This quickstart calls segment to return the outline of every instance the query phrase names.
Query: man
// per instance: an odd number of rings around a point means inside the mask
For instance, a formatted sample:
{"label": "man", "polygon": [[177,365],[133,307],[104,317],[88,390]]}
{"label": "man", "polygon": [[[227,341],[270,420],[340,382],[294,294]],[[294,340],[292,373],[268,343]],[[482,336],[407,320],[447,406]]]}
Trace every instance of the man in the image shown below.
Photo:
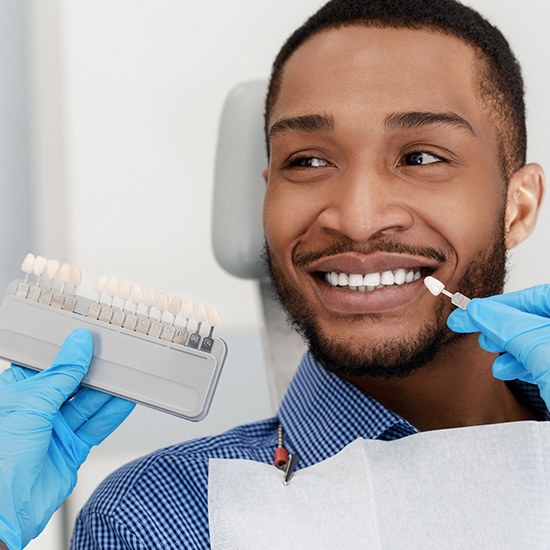
{"label": "man", "polygon": [[[452,308],[449,302],[431,295],[423,285],[423,277],[434,274],[449,288],[477,298],[501,293],[505,276],[506,252],[526,238],[534,226],[543,191],[542,168],[525,162],[526,146],[522,79],[517,63],[500,33],[473,11],[451,0],[332,0],[291,36],[275,61],[266,103],[266,131],[269,153],[265,207],[266,257],[275,287],[294,325],[310,345],[276,418],[235,429],[223,435],[169,447],[123,468],[105,481],[78,516],[72,548],[208,548],[208,459],[241,458],[270,463],[278,446],[300,454],[299,469],[331,457],[357,438],[392,440],[426,430],[547,418],[548,412],[542,397],[550,399],[544,380],[548,371],[550,297],[546,287],[500,298],[472,301],[466,313],[452,313],[454,333],[445,325]],[[500,352],[495,373],[504,378],[523,378],[535,384],[495,379],[490,368]],[[481,349],[475,336],[457,332],[484,332]],[[514,317],[514,324],[501,326],[501,318]],[[535,350],[528,334],[537,333]]]}

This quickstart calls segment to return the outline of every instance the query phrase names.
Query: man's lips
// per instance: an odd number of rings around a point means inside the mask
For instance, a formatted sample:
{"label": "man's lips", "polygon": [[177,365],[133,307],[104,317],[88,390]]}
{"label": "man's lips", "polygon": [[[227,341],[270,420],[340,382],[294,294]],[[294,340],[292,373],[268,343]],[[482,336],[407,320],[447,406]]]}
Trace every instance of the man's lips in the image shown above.
{"label": "man's lips", "polygon": [[378,253],[370,255],[362,255],[354,252],[318,259],[307,266],[306,271],[313,278],[315,291],[321,300],[328,309],[342,313],[377,313],[402,307],[426,291],[420,280],[424,277],[433,273],[439,266],[439,262],[429,258],[399,254]]}

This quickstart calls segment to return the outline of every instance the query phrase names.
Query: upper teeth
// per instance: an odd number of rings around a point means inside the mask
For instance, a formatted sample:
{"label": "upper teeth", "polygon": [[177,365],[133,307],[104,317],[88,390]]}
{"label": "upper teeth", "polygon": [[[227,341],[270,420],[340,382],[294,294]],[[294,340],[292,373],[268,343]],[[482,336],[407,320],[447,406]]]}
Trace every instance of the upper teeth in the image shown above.
{"label": "upper teeth", "polygon": [[334,286],[346,287],[363,291],[369,291],[396,284],[399,285],[415,281],[421,278],[421,271],[407,270],[401,268],[396,270],[364,274],[350,274],[334,272],[329,272],[325,273],[325,278],[327,282]]}

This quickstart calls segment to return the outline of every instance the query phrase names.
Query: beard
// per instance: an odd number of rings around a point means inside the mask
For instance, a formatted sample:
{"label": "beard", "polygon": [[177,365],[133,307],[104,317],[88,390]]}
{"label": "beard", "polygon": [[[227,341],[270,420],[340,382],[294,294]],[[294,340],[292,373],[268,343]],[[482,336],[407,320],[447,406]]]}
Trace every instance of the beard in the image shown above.
{"label": "beard", "polygon": [[[327,370],[339,376],[365,376],[377,378],[403,378],[431,362],[443,346],[447,346],[467,336],[451,332],[446,325],[449,303],[442,299],[437,301],[433,321],[427,322],[414,333],[395,337],[383,337],[369,344],[352,342],[346,335],[325,334],[306,298],[296,287],[289,283],[274,262],[266,240],[264,257],[275,293],[275,298],[286,311],[289,323],[303,338],[316,361]],[[504,287],[506,275],[507,253],[504,224],[503,215],[490,243],[469,265],[461,279],[459,287],[462,293],[471,297],[484,297],[501,293]],[[442,250],[424,247],[412,247],[387,238],[375,242],[371,250],[400,253],[411,253],[444,261],[447,255]],[[314,256],[318,258],[343,252],[360,251],[359,247],[350,240],[343,240],[328,249],[300,259],[295,258],[295,264],[306,263]],[[368,331],[368,323],[376,323],[378,315],[341,315],[350,324],[363,323]]]}

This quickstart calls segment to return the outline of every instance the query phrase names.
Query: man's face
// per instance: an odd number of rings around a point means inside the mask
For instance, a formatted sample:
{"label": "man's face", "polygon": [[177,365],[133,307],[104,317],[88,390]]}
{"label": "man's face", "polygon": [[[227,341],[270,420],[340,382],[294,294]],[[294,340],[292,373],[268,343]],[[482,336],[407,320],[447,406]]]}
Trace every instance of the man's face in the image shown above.
{"label": "man's face", "polygon": [[495,128],[478,94],[476,51],[456,38],[425,30],[385,29],[349,27],[322,33],[311,38],[294,53],[285,66],[280,92],[270,117],[271,151],[264,211],[264,224],[272,272],[283,302],[325,366],[359,374],[407,374],[402,365],[418,366],[432,358],[442,341],[451,338],[444,325],[451,304],[429,294],[422,280],[431,273],[452,290],[475,296],[499,292],[503,284],[505,255],[503,224],[505,189],[500,170],[498,142]]}

